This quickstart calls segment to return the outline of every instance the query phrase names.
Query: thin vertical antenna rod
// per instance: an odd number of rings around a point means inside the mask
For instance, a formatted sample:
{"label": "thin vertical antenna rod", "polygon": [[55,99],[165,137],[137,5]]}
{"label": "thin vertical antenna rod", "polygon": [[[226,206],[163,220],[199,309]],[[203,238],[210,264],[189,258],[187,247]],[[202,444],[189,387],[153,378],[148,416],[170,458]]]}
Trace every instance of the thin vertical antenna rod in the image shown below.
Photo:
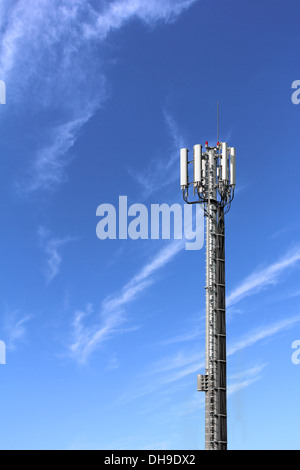
{"label": "thin vertical antenna rod", "polygon": [[219,142],[219,101],[217,101],[217,142]]}

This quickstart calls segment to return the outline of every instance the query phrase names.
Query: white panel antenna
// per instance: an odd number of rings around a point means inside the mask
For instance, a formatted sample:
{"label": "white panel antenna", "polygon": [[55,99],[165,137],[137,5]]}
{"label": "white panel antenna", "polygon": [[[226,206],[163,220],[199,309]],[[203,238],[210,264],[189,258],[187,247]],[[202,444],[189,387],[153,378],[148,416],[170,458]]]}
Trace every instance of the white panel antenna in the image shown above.
{"label": "white panel antenna", "polygon": [[231,148],[230,151],[231,156],[230,157],[230,183],[233,188],[235,188],[236,184],[236,150],[235,148]]}
{"label": "white panel antenna", "polygon": [[222,150],[221,163],[222,175],[221,179],[224,181],[228,181],[228,148],[227,143],[222,143]]}
{"label": "white panel antenna", "polygon": [[202,177],[201,172],[202,174],[202,167],[201,169],[202,164],[201,159],[202,161],[202,146],[198,144],[194,146],[194,187],[199,187],[201,184]]}
{"label": "white panel antenna", "polygon": [[186,148],[182,148],[180,152],[180,181],[181,189],[186,189],[188,186],[188,149]]}

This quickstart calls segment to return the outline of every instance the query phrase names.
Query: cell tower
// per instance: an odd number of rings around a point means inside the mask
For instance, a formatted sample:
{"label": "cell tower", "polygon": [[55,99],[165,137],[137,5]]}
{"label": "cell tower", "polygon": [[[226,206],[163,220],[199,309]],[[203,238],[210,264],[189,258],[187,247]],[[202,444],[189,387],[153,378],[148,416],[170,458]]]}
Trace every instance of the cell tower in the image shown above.
{"label": "cell tower", "polygon": [[[209,147],[206,141],[205,151],[201,145],[194,145],[193,160],[189,161],[187,148],[182,148],[180,154],[181,178],[180,182],[184,201],[189,204],[199,203],[203,205],[206,223],[206,344],[205,375],[198,375],[198,391],[205,391],[205,450],[227,450],[227,411],[226,332],[225,277],[225,215],[229,210],[233,199],[236,182],[236,149],[228,147],[227,143],[217,143],[217,147]],[[193,163],[193,182],[189,181],[188,165]],[[193,200],[188,200],[190,185],[193,185]]]}

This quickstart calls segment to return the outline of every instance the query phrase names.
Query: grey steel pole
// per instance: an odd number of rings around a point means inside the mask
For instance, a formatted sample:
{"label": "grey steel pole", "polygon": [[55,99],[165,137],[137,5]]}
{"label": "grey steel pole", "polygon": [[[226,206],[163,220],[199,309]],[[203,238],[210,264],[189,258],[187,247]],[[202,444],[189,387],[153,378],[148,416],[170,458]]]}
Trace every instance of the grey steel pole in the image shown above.
{"label": "grey steel pole", "polygon": [[216,329],[216,291],[215,287],[216,281],[216,248],[217,210],[216,203],[217,199],[216,192],[216,161],[214,149],[208,152],[207,173],[206,177],[207,193],[206,236],[206,332],[206,374],[208,377],[208,387],[205,398],[205,446],[206,450],[214,450],[217,439],[217,423],[216,419],[217,407],[217,396],[216,391],[217,369],[216,365],[217,352]]}

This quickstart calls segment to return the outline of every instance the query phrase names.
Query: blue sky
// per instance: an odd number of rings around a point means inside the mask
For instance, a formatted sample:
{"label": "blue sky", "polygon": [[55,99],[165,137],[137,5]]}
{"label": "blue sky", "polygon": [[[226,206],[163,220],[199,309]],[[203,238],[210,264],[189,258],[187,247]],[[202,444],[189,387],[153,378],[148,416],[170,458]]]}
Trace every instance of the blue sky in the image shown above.
{"label": "blue sky", "polygon": [[220,100],[220,139],[237,148],[237,194],[226,220],[228,367],[228,436],[230,449],[299,449],[299,403],[300,365],[292,363],[293,342],[300,339],[300,254],[297,175],[300,169],[300,107],[292,103],[292,82],[300,79],[299,4],[298,0],[221,0],[88,0],[0,0],[0,79],[6,81],[6,104],[0,106],[1,191],[1,308],[0,339],[6,343],[6,365],[0,365],[1,387],[0,449],[204,449],[204,396],[196,392],[196,374],[204,372],[205,330],[205,250],[186,251],[177,240],[99,240],[96,235],[96,208],[103,203],[117,204],[120,195],[126,195],[130,204],[182,203],[179,182],[179,149],[207,141],[216,144],[216,102]]}

